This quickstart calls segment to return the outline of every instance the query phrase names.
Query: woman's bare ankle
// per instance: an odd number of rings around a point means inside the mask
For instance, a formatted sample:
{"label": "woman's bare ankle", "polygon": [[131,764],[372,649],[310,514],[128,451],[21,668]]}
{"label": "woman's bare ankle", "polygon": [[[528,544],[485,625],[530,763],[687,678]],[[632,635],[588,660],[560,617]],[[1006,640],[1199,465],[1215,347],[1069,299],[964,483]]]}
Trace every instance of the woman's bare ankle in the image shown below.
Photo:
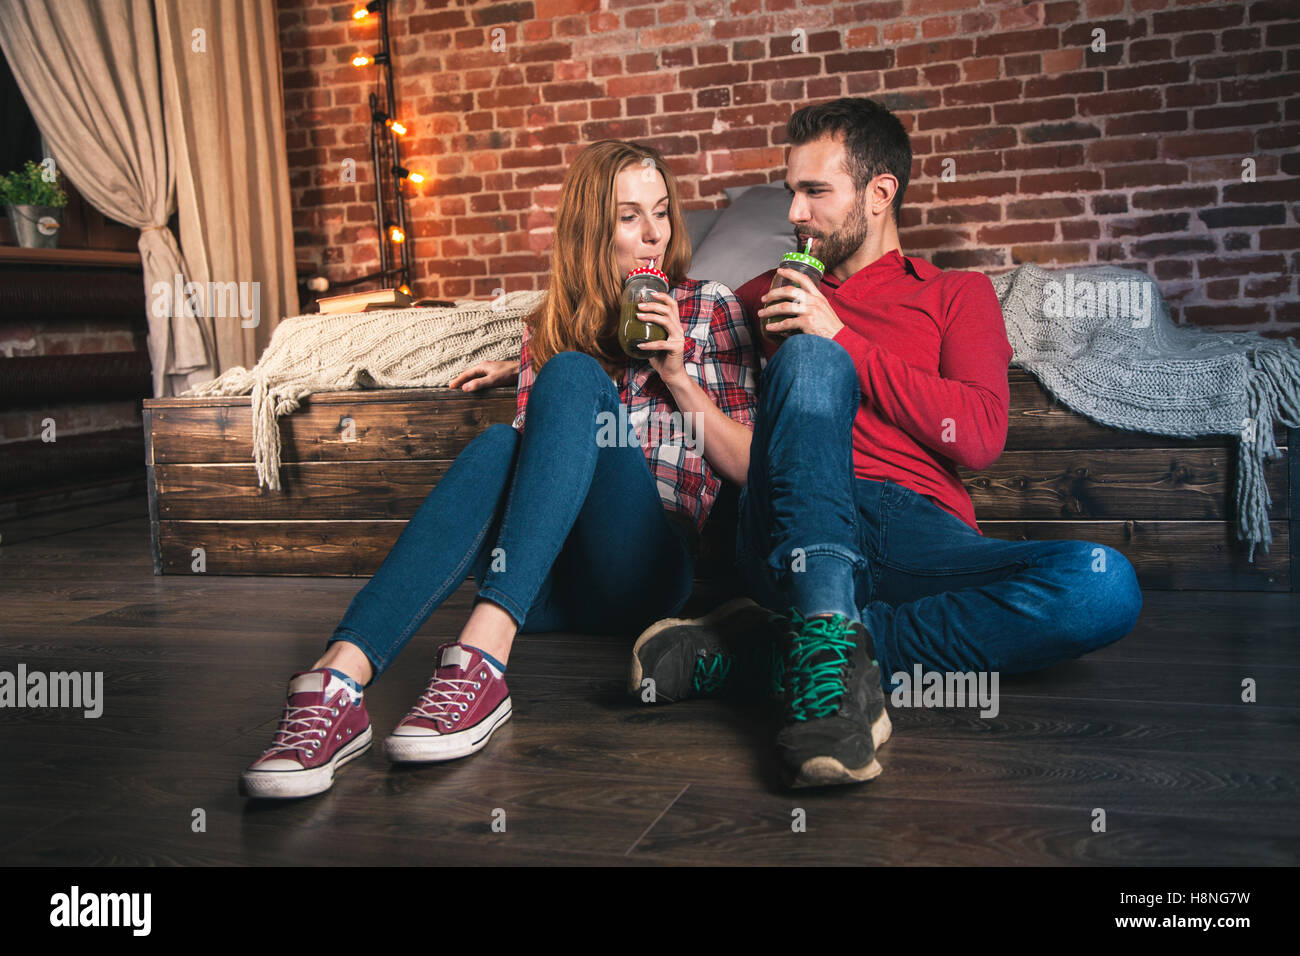
{"label": "woman's bare ankle", "polygon": [[373,667],[364,653],[357,646],[345,641],[337,641],[331,644],[323,656],[312,666],[313,670],[325,667],[333,668],[345,674],[364,687],[373,678]]}
{"label": "woman's bare ankle", "polygon": [[458,638],[458,643],[470,645],[490,655],[504,665],[507,661],[518,627],[512,616],[501,607],[487,600],[478,600]]}

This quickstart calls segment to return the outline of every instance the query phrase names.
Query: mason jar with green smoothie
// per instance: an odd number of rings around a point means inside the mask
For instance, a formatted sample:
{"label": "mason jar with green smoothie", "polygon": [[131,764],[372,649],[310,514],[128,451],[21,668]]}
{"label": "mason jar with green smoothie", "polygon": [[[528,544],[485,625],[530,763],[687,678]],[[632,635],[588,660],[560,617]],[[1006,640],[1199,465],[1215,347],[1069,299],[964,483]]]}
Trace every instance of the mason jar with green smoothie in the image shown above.
{"label": "mason jar with green smoothie", "polygon": [[625,353],[634,358],[646,358],[650,353],[642,352],[639,347],[645,343],[668,340],[668,332],[664,327],[644,319],[638,307],[643,302],[657,302],[652,293],[659,292],[666,294],[669,289],[668,276],[654,267],[641,267],[631,271],[625,279],[621,299],[621,309],[618,330],[619,343]]}
{"label": "mason jar with green smoothie", "polygon": [[[798,252],[792,252],[784,255],[778,268],[800,273],[808,277],[815,286],[819,285],[824,273],[823,263],[809,254]],[[762,335],[770,341],[779,341],[795,333],[799,330],[777,331],[768,331],[768,324],[787,320],[791,315],[769,314],[763,318]],[[779,271],[773,278],[769,291],[773,291],[782,288],[800,288],[795,280],[781,275]],[[771,300],[766,304],[771,305],[780,300]]]}

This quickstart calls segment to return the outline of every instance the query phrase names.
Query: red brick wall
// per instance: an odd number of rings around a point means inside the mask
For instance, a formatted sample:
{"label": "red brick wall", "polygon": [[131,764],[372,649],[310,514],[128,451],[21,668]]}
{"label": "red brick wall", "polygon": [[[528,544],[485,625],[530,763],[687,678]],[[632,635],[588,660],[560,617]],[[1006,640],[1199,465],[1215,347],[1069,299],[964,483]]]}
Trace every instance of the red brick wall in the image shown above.
{"label": "red brick wall", "polygon": [[[915,159],[900,230],[903,249],[945,267],[1000,272],[1017,264],[1123,264],[1153,273],[1183,322],[1285,334],[1300,330],[1296,277],[1300,243],[1300,90],[1300,24],[1290,0],[982,0],[879,0],[861,3],[808,0],[539,0],[464,4],[447,0],[392,0],[392,35],[400,115],[413,128],[402,144],[407,165],[432,174],[408,202],[419,295],[461,296],[539,287],[545,278],[553,210],[565,168],[585,143],[610,136],[657,145],[681,178],[686,208],[723,206],[723,187],[771,181],[783,174],[785,120],[798,106],[846,95],[871,95],[896,110],[912,137]],[[298,259],[318,261],[335,280],[372,272],[378,262],[365,102],[375,75],[348,65],[355,52],[375,49],[376,27],[350,23],[351,4],[318,0],[278,0]],[[344,158],[357,160],[357,184],[339,182]],[[504,30],[505,52],[492,52],[492,30]],[[1254,160],[1256,182],[1241,181],[1245,159]],[[1097,29],[1105,33],[1105,52],[1090,50]],[[942,181],[945,159],[952,159],[956,181]],[[806,31],[804,50],[794,50],[796,29]]]}

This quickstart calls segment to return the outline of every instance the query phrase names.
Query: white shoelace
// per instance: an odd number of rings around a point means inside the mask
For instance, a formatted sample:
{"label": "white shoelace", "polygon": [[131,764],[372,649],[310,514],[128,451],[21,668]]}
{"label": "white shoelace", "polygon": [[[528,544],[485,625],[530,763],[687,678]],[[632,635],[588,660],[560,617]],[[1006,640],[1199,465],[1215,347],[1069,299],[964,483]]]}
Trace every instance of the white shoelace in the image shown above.
{"label": "white shoelace", "polygon": [[[471,686],[475,691],[481,687],[480,682],[470,679],[455,679],[435,677],[411,711],[409,716],[414,716],[441,723],[450,728],[454,719],[450,715],[452,711],[468,711],[468,704],[455,698],[471,695]],[[469,685],[457,689],[456,685]]]}
{"label": "white shoelace", "polygon": [[[304,705],[291,707],[287,705],[285,715],[282,719],[271,747],[265,752],[264,757],[276,753],[300,753],[304,758],[317,748],[312,745],[320,738],[326,736],[326,730],[330,724],[330,715],[334,714],[334,709],[327,705]],[[290,730],[294,724],[305,724],[307,729],[299,730]],[[324,729],[312,726],[319,721],[324,725]]]}

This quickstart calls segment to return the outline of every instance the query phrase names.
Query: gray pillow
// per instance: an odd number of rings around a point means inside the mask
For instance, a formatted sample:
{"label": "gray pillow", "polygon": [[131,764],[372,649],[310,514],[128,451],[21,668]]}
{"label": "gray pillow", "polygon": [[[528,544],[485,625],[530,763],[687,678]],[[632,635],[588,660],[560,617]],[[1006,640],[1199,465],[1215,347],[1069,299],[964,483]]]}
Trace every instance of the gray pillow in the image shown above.
{"label": "gray pillow", "polygon": [[691,242],[692,250],[698,250],[722,213],[723,209],[707,209],[705,210],[688,210],[684,213],[689,237]]}
{"label": "gray pillow", "polygon": [[724,194],[726,195],[729,205],[735,203],[738,197],[749,189],[753,188],[753,184],[741,186],[724,188]]}
{"label": "gray pillow", "polygon": [[726,189],[730,203],[695,252],[688,276],[695,279],[718,281],[734,291],[750,279],[776,267],[784,253],[798,251],[793,226],[788,220],[790,201],[783,182],[755,186]]}

